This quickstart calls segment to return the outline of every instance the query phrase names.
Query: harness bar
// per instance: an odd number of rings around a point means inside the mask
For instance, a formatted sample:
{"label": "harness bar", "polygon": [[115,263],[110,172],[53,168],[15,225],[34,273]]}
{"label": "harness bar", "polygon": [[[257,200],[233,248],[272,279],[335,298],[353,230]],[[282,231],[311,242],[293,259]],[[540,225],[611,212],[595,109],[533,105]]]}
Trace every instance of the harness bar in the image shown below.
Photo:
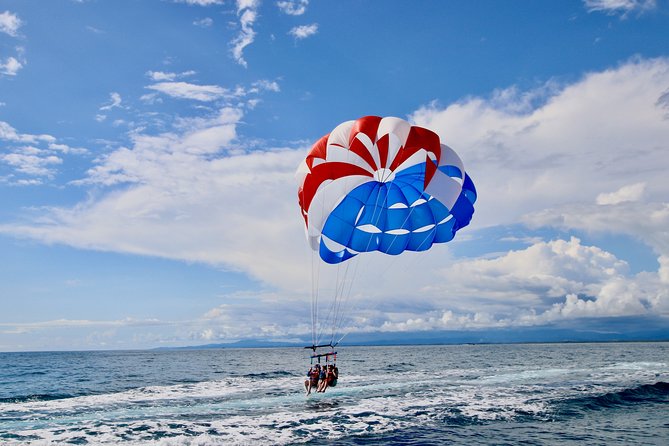
{"label": "harness bar", "polygon": [[303,347],[306,349],[312,349],[315,353],[316,349],[326,347],[334,348],[336,345],[337,344],[333,345],[332,343],[327,343],[329,344],[315,345]]}

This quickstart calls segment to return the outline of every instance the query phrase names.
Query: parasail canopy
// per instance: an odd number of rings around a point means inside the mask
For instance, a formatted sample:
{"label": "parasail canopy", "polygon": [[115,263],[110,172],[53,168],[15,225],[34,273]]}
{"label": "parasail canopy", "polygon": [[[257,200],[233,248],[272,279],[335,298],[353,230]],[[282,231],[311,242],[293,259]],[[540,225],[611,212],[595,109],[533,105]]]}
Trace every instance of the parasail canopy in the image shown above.
{"label": "parasail canopy", "polygon": [[315,143],[297,170],[299,202],[306,227],[307,237],[311,247],[318,252],[322,260],[331,264],[341,263],[363,252],[378,251],[393,255],[408,251],[425,251],[434,244],[451,241],[458,230],[468,225],[473,214],[476,190],[459,157],[451,148],[442,143],[436,133],[395,117],[366,116],[360,119],[344,122]]}

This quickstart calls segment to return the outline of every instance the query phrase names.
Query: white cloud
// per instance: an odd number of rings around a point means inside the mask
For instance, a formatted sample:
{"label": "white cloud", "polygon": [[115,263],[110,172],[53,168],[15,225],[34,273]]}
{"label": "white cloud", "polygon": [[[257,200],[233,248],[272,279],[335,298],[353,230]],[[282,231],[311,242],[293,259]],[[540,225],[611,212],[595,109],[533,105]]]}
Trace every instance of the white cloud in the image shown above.
{"label": "white cloud", "polygon": [[669,293],[662,278],[656,273],[641,273],[635,276],[629,274],[627,264],[610,253],[593,246],[585,246],[575,237],[568,241],[558,240],[537,243],[523,250],[513,251],[494,259],[478,259],[461,261],[443,270],[443,284],[442,294],[447,295],[450,308],[396,318],[385,323],[382,330],[401,331],[532,325],[539,325],[555,321],[585,317],[612,317],[656,314],[669,316]]}
{"label": "white cloud", "polygon": [[[91,170],[87,182],[111,185],[123,182],[131,185],[111,192],[99,200],[83,203],[71,209],[51,209],[46,225],[5,227],[0,230],[83,248],[124,252],[200,262],[242,270],[255,277],[272,282],[294,283],[302,280],[300,253],[294,246],[304,246],[299,216],[295,206],[293,174],[302,152],[281,150],[256,152],[222,157],[214,156],[217,152],[234,150],[233,142],[241,115],[237,110],[222,110],[218,117],[208,122],[191,122],[179,132],[156,135],[133,135],[133,147],[118,149],[106,157],[99,166]],[[256,255],[259,249],[266,253],[261,256]],[[286,268],[276,268],[281,264],[286,264]]]}
{"label": "white cloud", "polygon": [[20,133],[8,123],[0,120],[0,140],[4,140],[14,142],[32,143],[41,142],[45,142],[50,143],[56,141],[56,138],[50,135],[46,134],[37,135]]}
{"label": "white cloud", "polygon": [[114,108],[121,107],[122,99],[119,93],[115,92],[111,92],[113,93],[110,93],[110,102],[107,104],[100,107],[99,110],[104,111],[108,111]]}
{"label": "white cloud", "polygon": [[625,15],[635,11],[640,12],[645,12],[655,9],[657,6],[656,0],[584,0],[584,4],[588,12],[604,12],[611,15],[616,14],[621,14]]}
{"label": "white cloud", "polygon": [[282,13],[289,15],[298,16],[304,14],[309,3],[309,0],[283,0],[275,2],[277,6]]}
{"label": "white cloud", "polygon": [[174,80],[194,75],[196,72],[192,70],[188,70],[190,71],[186,71],[179,73],[170,72],[154,71],[148,71],[146,74],[150,79],[156,82],[169,81],[174,81]]}
{"label": "white cloud", "polygon": [[294,37],[294,38],[299,40],[304,39],[317,33],[318,29],[318,24],[314,23],[314,24],[307,25],[297,26],[293,28],[288,33]]}
{"label": "white cloud", "polygon": [[225,88],[215,85],[198,85],[185,82],[161,82],[145,87],[157,91],[172,97],[182,99],[191,99],[204,102],[210,102],[224,97],[229,92]]}
{"label": "white cloud", "polygon": [[72,147],[65,144],[57,143],[51,143],[47,145],[51,151],[58,152],[65,154],[76,154],[81,155],[89,153],[88,149],[77,147]]}
{"label": "white cloud", "polygon": [[660,264],[659,272],[659,276],[661,283],[669,285],[669,256],[660,256],[658,260]]}
{"label": "white cloud", "polygon": [[23,65],[20,61],[13,57],[8,57],[4,62],[0,61],[0,74],[11,76],[15,76],[22,67],[23,69]]}
{"label": "white cloud", "polygon": [[22,22],[19,17],[15,14],[8,11],[4,11],[6,12],[0,13],[0,31],[14,37],[18,37],[18,30],[21,26]]}
{"label": "white cloud", "polygon": [[[44,179],[53,178],[57,172],[56,167],[63,163],[62,155],[82,155],[88,153],[87,149],[79,148],[74,148],[62,143],[58,143],[55,137],[47,134],[36,135],[20,133],[7,122],[0,121],[0,141],[6,141],[6,153],[0,154],[0,162],[9,166],[14,172],[11,183],[18,185],[35,185],[42,184]],[[30,178],[15,175],[28,175]]]}
{"label": "white cloud", "polygon": [[257,10],[260,3],[256,0],[237,0],[237,13],[240,18],[240,23],[241,29],[240,33],[232,42],[232,50],[233,58],[241,65],[246,67],[247,63],[243,56],[244,49],[254,41],[256,33],[253,28],[253,26],[257,18]]}
{"label": "white cloud", "polygon": [[103,34],[106,32],[104,31],[91,25],[87,25],[86,28],[89,31],[95,34]]}
{"label": "white cloud", "polygon": [[447,283],[458,283],[452,292],[468,296],[472,299],[483,299],[505,307],[507,303],[536,305],[540,306],[548,300],[558,298],[572,293],[594,295],[597,285],[612,278],[627,275],[628,265],[609,253],[593,246],[583,246],[578,238],[572,238],[568,241],[558,240],[547,242],[539,242],[523,250],[509,252],[502,256],[492,259],[477,259],[460,262],[443,271]]}
{"label": "white cloud", "polygon": [[[529,248],[496,257],[454,261],[445,245],[424,253],[399,256],[358,256],[350,268],[355,284],[350,300],[357,308],[348,324],[353,330],[397,330],[527,325],[585,316],[614,316],[668,313],[669,229],[669,184],[664,180],[669,165],[664,142],[669,140],[669,122],[659,101],[669,84],[669,62],[665,59],[635,60],[610,70],[588,74],[573,84],[559,87],[553,82],[525,94],[514,88],[495,92],[491,99],[469,98],[441,109],[435,104],[417,110],[412,117],[419,123],[435,129],[462,157],[477,186],[480,196],[473,222],[478,227],[518,223],[633,234],[658,251],[659,271],[631,275],[627,264],[600,247],[583,245],[578,239],[544,241],[528,240]],[[309,298],[309,257],[295,197],[294,170],[307,149],[267,148],[261,151],[245,151],[236,133],[242,120],[242,109],[224,106],[216,115],[177,119],[170,131],[154,134],[139,132],[130,135],[131,143],[104,156],[78,185],[107,186],[106,192],[70,208],[51,208],[32,224],[4,224],[0,232],[83,248],[154,256],[204,263],[245,273],[283,299],[290,295],[296,305]],[[299,318],[283,321],[274,313],[275,322],[262,320],[266,332],[283,335],[309,332]],[[243,326],[231,324],[217,332],[216,324],[193,327],[194,336],[216,338],[243,334]],[[249,307],[229,306],[213,310],[207,317],[218,322],[240,320]],[[277,91],[279,85],[266,80],[224,94],[237,98],[258,91]],[[0,135],[17,142],[23,137],[9,125],[0,123]],[[641,216],[632,225],[629,216]],[[248,310],[249,318],[261,312]]]}
{"label": "white cloud", "polygon": [[638,183],[621,187],[619,190],[611,193],[602,193],[597,196],[596,201],[597,205],[618,204],[623,202],[638,201],[642,196],[647,184],[643,183]]}
{"label": "white cloud", "polygon": [[561,206],[529,213],[522,220],[532,227],[553,227],[568,230],[579,230],[591,232],[623,234],[632,236],[648,245],[657,253],[665,256],[669,255],[669,203],[657,203],[622,202],[615,204],[602,205],[588,204],[580,204]]}
{"label": "white cloud", "polygon": [[194,21],[193,24],[194,25],[199,27],[206,28],[213,26],[214,20],[208,17],[204,18],[199,20]]}
{"label": "white cloud", "polygon": [[38,322],[12,323],[0,322],[0,333],[7,333],[11,334],[32,332],[58,328],[87,327],[107,327],[114,326],[118,327],[127,326],[138,327],[145,326],[168,325],[174,325],[174,322],[165,322],[154,319],[142,319],[126,318],[117,320],[97,320],[75,319],[58,319]]}
{"label": "white cloud", "polygon": [[0,139],[11,141],[15,141],[20,139],[20,137],[16,130],[12,126],[6,122],[0,120]]}
{"label": "white cloud", "polygon": [[224,3],[224,1],[222,0],[174,0],[176,4],[177,3],[185,3],[190,5],[203,6],[220,5]]}
{"label": "white cloud", "polygon": [[258,93],[264,90],[264,91],[279,92],[280,88],[279,84],[275,81],[264,80],[260,80],[253,83],[253,88],[248,92],[253,93]]}
{"label": "white cloud", "polygon": [[516,223],[522,215],[546,209],[594,203],[598,196],[631,184],[646,183],[642,198],[646,202],[663,202],[669,194],[669,182],[664,180],[669,163],[664,142],[669,140],[669,121],[664,108],[657,103],[669,84],[669,59],[633,60],[612,69],[588,74],[575,83],[558,88],[541,86],[540,91],[551,93],[528,110],[524,96],[512,95],[504,102],[499,95],[491,99],[469,98],[444,108],[435,104],[419,109],[410,117],[418,124],[434,129],[444,141],[459,153],[479,192],[473,227]]}
{"label": "white cloud", "polygon": [[18,172],[33,176],[39,176],[52,177],[55,172],[50,166],[56,164],[62,164],[62,159],[54,155],[41,156],[39,152],[35,153],[32,147],[24,149],[23,153],[16,152],[7,154],[0,155],[0,160],[11,166],[15,167]]}

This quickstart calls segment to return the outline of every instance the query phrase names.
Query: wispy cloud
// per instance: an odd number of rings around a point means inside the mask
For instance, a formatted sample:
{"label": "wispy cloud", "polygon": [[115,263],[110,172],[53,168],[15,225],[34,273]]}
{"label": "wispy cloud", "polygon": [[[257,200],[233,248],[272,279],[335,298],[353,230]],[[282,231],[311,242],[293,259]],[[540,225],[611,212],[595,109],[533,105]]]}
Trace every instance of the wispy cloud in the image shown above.
{"label": "wispy cloud", "polygon": [[[252,108],[259,100],[256,96],[266,92],[280,92],[280,87],[277,81],[262,79],[252,83],[250,87],[238,86],[231,89],[226,88],[216,85],[200,85],[184,82],[160,82],[147,86],[146,88],[165,94],[174,98],[196,100],[202,102],[212,102],[221,99],[228,101],[245,99],[248,106]],[[185,72],[180,74],[157,72],[149,72],[152,79],[173,79],[183,76],[192,74],[194,72]],[[142,99],[148,102],[154,101],[156,97],[144,95]]]}
{"label": "wispy cloud", "polygon": [[252,87],[249,91],[249,93],[257,93],[263,91],[279,92],[280,88],[279,84],[275,81],[264,80],[260,80],[253,83]]}
{"label": "wispy cloud", "polygon": [[90,25],[87,25],[85,29],[95,34],[104,34],[105,32],[105,31]]}
{"label": "wispy cloud", "polygon": [[12,323],[0,322],[0,332],[9,334],[39,331],[57,328],[90,327],[112,327],[135,326],[133,327],[164,325],[173,325],[175,322],[167,322],[156,319],[142,319],[127,318],[116,320],[98,320],[76,319],[58,319],[45,321],[25,323]]}
{"label": "wispy cloud", "polygon": [[657,5],[656,0],[584,0],[584,4],[588,12],[604,12],[610,15],[619,14],[626,16],[630,13],[635,12],[642,13],[656,9]]}
{"label": "wispy cloud", "polygon": [[212,26],[214,22],[210,17],[206,17],[204,18],[199,20],[193,21],[193,25],[204,28],[207,28]]}
{"label": "wispy cloud", "polygon": [[247,63],[243,56],[244,49],[254,41],[256,34],[253,27],[258,15],[257,11],[259,4],[259,0],[237,0],[237,15],[239,16],[241,29],[240,33],[232,42],[232,54],[234,59],[242,66],[247,67]]}
{"label": "wispy cloud", "polygon": [[225,96],[229,92],[225,88],[215,85],[198,85],[185,82],[160,82],[146,87],[146,88],[160,92],[172,97],[182,99],[191,99],[204,102],[208,102],[216,100]]}
{"label": "wispy cloud", "polygon": [[99,112],[95,116],[95,120],[98,122],[103,122],[108,118],[106,113],[115,108],[123,108],[122,103],[122,99],[119,93],[115,92],[110,93],[110,98],[109,102],[99,107]]}
{"label": "wispy cloud", "polygon": [[295,39],[299,40],[304,39],[313,35],[318,32],[318,24],[314,23],[315,24],[297,26],[293,28],[288,33],[293,36]]}
{"label": "wispy cloud", "polygon": [[110,102],[100,107],[99,110],[104,111],[108,111],[114,108],[121,107],[122,99],[119,93],[115,92],[111,92],[113,93],[110,93]]}
{"label": "wispy cloud", "polygon": [[166,81],[172,81],[197,74],[194,70],[189,70],[180,73],[157,71],[148,71],[146,74],[150,79],[157,82]]}
{"label": "wispy cloud", "polygon": [[220,5],[224,3],[224,1],[222,0],[172,0],[176,3],[185,3],[190,5],[203,6]]}
{"label": "wispy cloud", "polygon": [[18,31],[22,24],[22,22],[19,17],[15,14],[8,11],[4,11],[6,12],[0,13],[0,32],[7,34],[13,37],[18,37]]}
{"label": "wispy cloud", "polygon": [[284,13],[289,15],[298,16],[304,14],[309,3],[309,0],[283,0],[275,2],[280,11]]}

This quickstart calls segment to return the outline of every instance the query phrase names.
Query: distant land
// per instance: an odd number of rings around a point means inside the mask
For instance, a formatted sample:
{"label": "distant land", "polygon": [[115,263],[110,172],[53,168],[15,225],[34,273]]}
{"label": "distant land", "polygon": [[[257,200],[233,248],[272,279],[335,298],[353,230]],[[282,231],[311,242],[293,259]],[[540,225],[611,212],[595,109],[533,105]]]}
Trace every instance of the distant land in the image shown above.
{"label": "distant land", "polygon": [[[566,327],[560,326],[524,327],[447,331],[395,332],[361,333],[351,334],[342,339],[341,345],[348,346],[376,345],[380,346],[399,345],[458,344],[532,343],[611,342],[669,341],[669,325],[665,318],[644,318],[643,323],[637,318],[615,318],[615,324],[609,319],[605,322],[600,319],[580,320],[578,326]],[[175,349],[253,348],[290,347],[304,347],[312,341],[294,342],[257,338],[225,343],[213,343],[181,347],[160,347],[156,350]]]}

